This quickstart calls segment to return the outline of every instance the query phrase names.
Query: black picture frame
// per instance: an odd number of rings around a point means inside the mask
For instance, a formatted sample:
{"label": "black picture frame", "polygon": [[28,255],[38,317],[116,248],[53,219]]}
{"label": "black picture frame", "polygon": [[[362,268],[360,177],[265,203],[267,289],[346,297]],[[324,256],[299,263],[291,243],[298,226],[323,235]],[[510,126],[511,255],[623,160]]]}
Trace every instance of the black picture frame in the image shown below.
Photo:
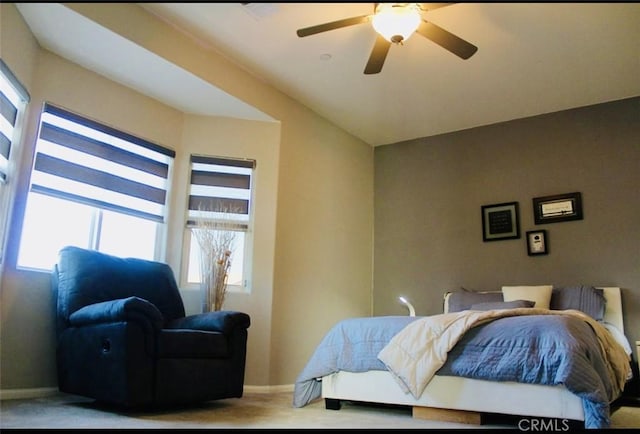
{"label": "black picture frame", "polygon": [[526,232],[527,246],[527,251],[529,256],[544,255],[549,254],[548,245],[547,230],[533,230]]}
{"label": "black picture frame", "polygon": [[520,238],[518,207],[518,202],[508,202],[481,206],[482,222],[482,227],[483,241],[495,241]]}
{"label": "black picture frame", "polygon": [[532,199],[533,203],[534,219],[535,224],[541,224],[579,220],[583,220],[582,200],[580,191],[570,193],[539,197]]}

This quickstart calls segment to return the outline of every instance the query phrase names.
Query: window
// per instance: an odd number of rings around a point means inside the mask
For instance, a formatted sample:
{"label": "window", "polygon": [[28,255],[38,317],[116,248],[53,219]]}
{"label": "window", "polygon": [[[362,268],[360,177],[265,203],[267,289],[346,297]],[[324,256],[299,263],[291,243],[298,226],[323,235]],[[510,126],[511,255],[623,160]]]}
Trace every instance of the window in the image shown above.
{"label": "window", "polygon": [[28,195],[18,258],[18,267],[50,270],[57,259],[57,253],[64,245],[74,245],[120,256],[138,257],[144,259],[159,259],[158,247],[166,212],[166,197],[171,166],[175,155],[173,151],[47,103],[42,112],[30,188]]}
{"label": "window", "polygon": [[191,155],[190,189],[189,193],[187,227],[185,238],[186,250],[189,254],[183,274],[186,278],[187,285],[200,283],[200,262],[198,241],[191,231],[197,230],[196,221],[207,221],[207,227],[235,233],[232,250],[231,265],[227,282],[229,290],[247,290],[250,286],[250,276],[252,244],[251,228],[252,224],[252,175],[255,168],[255,160]]}
{"label": "window", "polygon": [[25,107],[29,100],[29,94],[13,74],[6,64],[0,58],[0,263],[3,262],[4,244],[11,205],[11,190],[12,176],[15,171],[16,161],[16,147],[19,140],[20,126]]}

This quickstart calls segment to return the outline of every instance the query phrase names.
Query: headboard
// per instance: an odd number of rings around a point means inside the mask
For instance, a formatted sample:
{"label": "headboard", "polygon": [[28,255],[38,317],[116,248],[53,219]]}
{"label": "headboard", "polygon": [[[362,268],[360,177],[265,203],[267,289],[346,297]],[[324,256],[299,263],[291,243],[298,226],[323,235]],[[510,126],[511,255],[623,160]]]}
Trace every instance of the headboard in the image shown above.
{"label": "headboard", "polygon": [[[596,287],[602,289],[603,289],[603,294],[606,300],[606,306],[603,320],[613,325],[624,334],[623,315],[621,295],[621,291],[619,287]],[[446,292],[444,295],[444,307],[443,312],[448,313],[448,300],[451,292]],[[491,292],[499,293],[501,291],[486,291]]]}
{"label": "headboard", "polygon": [[607,301],[604,316],[604,321],[612,324],[624,334],[623,315],[621,295],[621,289],[618,287],[597,287],[603,289],[603,293]]}

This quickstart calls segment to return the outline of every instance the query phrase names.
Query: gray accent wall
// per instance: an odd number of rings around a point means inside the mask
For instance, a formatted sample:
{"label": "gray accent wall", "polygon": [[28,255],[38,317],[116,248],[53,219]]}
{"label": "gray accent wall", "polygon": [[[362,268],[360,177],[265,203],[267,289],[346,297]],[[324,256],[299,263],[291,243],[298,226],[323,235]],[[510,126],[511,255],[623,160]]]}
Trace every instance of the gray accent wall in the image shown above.
{"label": "gray accent wall", "polygon": [[[441,313],[444,291],[465,288],[475,290],[499,290],[502,285],[536,284],[614,286],[622,287],[626,333],[634,349],[640,333],[640,97],[553,113],[375,148],[374,213],[374,315],[404,314],[408,311],[396,301],[399,295],[407,296],[419,315]],[[517,239],[482,242],[481,206],[518,201],[521,238]],[[532,198],[537,197],[581,191],[584,219],[535,225]],[[525,231],[546,229],[549,251],[548,255],[528,256]]]}

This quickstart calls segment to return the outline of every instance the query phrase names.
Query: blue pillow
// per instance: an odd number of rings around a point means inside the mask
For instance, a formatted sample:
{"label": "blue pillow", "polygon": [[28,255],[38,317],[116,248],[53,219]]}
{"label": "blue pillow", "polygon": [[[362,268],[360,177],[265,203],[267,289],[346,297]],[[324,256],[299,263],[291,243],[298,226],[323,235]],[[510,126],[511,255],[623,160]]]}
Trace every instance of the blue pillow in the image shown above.
{"label": "blue pillow", "polygon": [[456,312],[470,309],[471,306],[475,304],[487,302],[503,302],[503,295],[501,291],[489,292],[479,292],[464,290],[451,292],[449,295],[448,302],[448,312]]}
{"label": "blue pillow", "polygon": [[474,304],[469,308],[472,310],[476,310],[483,311],[499,309],[524,308],[532,308],[535,304],[535,302],[530,300],[513,300],[515,301],[503,302],[486,302]]}
{"label": "blue pillow", "polygon": [[553,289],[550,302],[550,309],[555,310],[562,310],[573,309],[582,311],[598,321],[603,320],[606,304],[606,300],[602,289],[591,286],[569,286],[571,287],[555,288]]}

